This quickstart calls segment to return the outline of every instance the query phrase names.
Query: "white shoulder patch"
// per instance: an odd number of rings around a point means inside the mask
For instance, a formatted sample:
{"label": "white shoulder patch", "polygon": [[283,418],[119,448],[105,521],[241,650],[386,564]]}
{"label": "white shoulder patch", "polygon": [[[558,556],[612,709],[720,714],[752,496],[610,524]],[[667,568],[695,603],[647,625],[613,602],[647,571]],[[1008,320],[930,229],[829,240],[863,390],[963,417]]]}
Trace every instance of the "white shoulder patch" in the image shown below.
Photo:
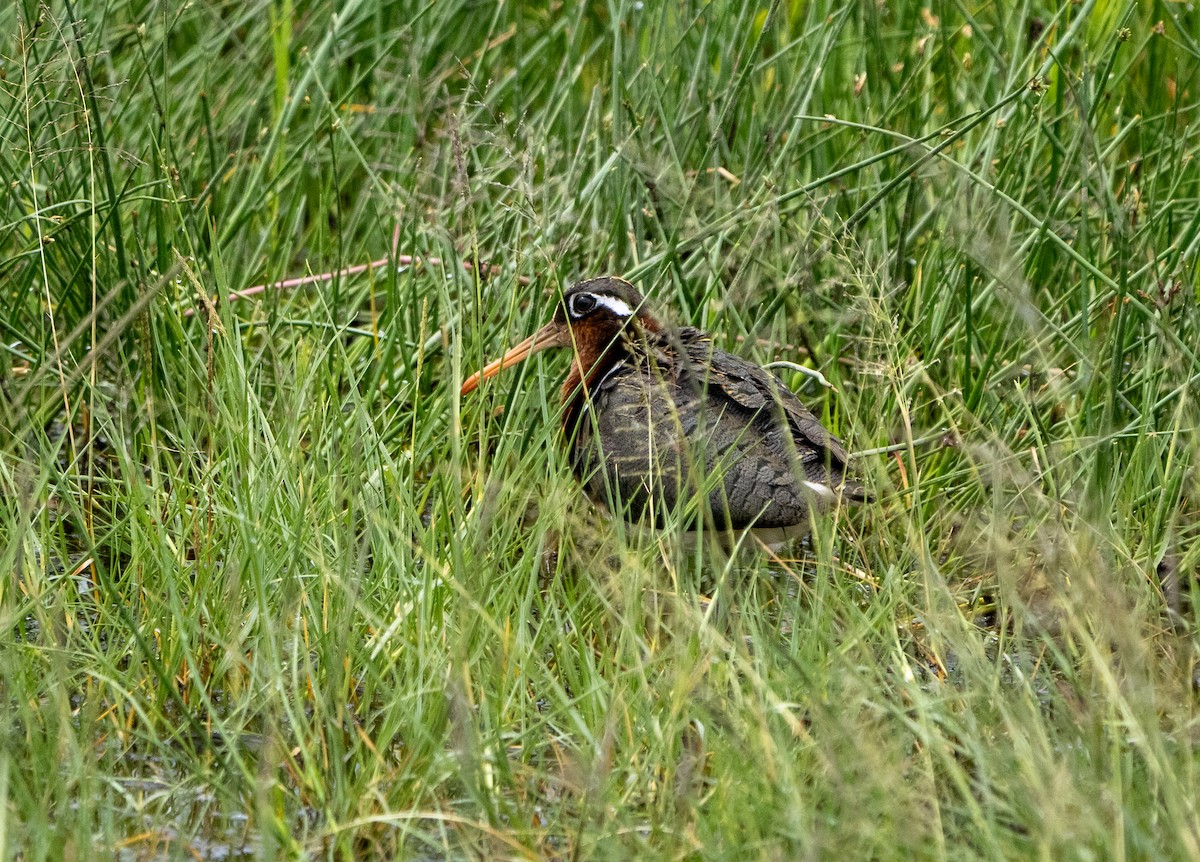
{"label": "white shoulder patch", "polygon": [[826,485],[819,483],[806,480],[802,483],[818,496],[825,499],[834,499],[836,495],[832,488]]}

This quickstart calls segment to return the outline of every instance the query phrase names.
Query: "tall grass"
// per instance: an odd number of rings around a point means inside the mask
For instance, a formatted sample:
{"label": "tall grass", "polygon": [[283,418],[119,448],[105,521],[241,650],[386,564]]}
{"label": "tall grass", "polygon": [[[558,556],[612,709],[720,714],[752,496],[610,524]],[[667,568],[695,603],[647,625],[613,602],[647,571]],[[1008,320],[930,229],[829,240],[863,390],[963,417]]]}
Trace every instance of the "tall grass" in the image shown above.
{"label": "tall grass", "polygon": [[[346,2],[336,12],[301,2],[18,1],[0,8],[0,749],[0,858],[20,860],[253,858],[1198,859],[1197,394],[1200,389],[1200,47],[1197,14],[1181,3],[594,3]],[[836,387],[787,380],[852,450],[905,443],[901,452],[857,460],[878,502],[819,519],[792,559],[686,550],[608,520],[581,497],[558,443],[560,359],[538,359],[460,400],[461,379],[545,320],[565,283],[604,272],[633,278],[668,320],[700,326],[741,356],[807,362]],[[231,303],[231,292],[377,259],[390,252],[444,262],[391,266]]]}

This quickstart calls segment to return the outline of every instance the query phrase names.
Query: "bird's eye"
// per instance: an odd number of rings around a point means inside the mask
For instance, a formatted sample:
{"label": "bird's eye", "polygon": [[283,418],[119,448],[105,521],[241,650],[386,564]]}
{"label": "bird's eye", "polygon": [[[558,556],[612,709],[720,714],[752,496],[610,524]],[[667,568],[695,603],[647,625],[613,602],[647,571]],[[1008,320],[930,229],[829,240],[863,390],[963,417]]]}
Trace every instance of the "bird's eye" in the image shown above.
{"label": "bird's eye", "polygon": [[579,293],[571,297],[569,301],[569,311],[572,318],[578,319],[583,317],[595,310],[597,303],[595,296],[589,293]]}

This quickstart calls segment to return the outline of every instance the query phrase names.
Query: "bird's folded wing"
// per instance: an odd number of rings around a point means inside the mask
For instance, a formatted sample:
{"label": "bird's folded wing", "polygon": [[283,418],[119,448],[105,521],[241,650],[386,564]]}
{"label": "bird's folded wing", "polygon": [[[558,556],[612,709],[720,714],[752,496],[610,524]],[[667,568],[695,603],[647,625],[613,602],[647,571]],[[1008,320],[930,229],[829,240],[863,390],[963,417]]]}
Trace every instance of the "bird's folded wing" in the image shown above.
{"label": "bird's folded wing", "polygon": [[810,450],[822,460],[828,459],[835,466],[844,467],[849,457],[839,440],[827,432],[816,417],[780,379],[765,369],[743,358],[714,348],[708,338],[695,329],[687,328],[678,331],[679,345],[687,361],[682,373],[697,375],[697,382],[711,393],[715,390],[746,411],[767,416],[769,421],[777,417],[786,421],[795,444],[801,450]]}

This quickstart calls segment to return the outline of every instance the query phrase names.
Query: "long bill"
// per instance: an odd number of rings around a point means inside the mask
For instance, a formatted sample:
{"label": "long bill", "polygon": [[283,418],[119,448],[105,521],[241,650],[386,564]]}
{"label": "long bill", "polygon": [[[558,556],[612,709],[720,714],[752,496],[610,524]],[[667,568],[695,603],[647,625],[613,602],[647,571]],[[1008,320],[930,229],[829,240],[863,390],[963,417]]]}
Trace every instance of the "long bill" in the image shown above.
{"label": "long bill", "polygon": [[513,347],[501,357],[487,365],[464,382],[460,391],[460,396],[465,396],[476,389],[483,380],[487,379],[541,351],[549,348],[567,345],[567,328],[551,320],[531,336]]}

